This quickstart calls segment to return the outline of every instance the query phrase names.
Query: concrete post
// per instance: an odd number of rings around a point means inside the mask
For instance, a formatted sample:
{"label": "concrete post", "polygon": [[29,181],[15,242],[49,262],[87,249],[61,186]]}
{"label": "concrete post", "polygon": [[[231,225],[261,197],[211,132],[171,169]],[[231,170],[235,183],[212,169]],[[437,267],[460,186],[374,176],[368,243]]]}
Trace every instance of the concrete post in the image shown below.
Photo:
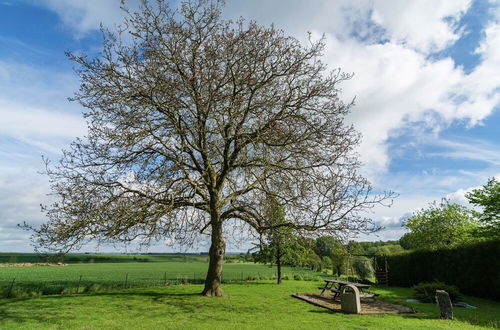
{"label": "concrete post", "polygon": [[349,313],[354,313],[358,314],[361,312],[360,295],[358,288],[352,285],[344,285],[341,289],[340,295],[341,299],[341,308],[342,312]]}

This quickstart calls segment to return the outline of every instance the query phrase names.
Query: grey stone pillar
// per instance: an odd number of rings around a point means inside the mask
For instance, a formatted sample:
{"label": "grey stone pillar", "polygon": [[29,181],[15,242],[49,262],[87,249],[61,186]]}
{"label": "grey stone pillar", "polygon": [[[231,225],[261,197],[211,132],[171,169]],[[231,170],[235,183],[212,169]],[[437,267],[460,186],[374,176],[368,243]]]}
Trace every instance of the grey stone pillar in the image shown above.
{"label": "grey stone pillar", "polygon": [[451,300],[448,293],[446,291],[442,290],[436,290],[436,301],[439,307],[442,320],[443,319],[453,319],[453,308]]}

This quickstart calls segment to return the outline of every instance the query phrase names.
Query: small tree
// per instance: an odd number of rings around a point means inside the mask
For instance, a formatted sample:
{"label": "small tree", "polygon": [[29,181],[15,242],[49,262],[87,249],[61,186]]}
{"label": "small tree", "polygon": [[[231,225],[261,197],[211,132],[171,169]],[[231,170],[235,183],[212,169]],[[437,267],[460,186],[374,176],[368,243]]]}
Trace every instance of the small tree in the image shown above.
{"label": "small tree", "polygon": [[355,257],[353,261],[352,266],[355,273],[362,279],[368,279],[372,277],[373,277],[374,273],[373,264],[372,265],[373,260],[370,259],[365,257]]}
{"label": "small tree", "polygon": [[346,257],[346,252],[344,248],[340,247],[339,247],[332,250],[331,258],[332,262],[332,274],[336,274],[340,277],[344,269],[344,264]]}
{"label": "small tree", "polygon": [[[389,198],[391,194],[373,195],[368,181],[358,174],[359,163],[353,150],[360,140],[359,134],[343,121],[352,106],[339,100],[339,84],[351,76],[338,70],[329,73],[320,59],[324,48],[324,39],[303,44],[273,27],[262,27],[253,22],[221,20],[221,1],[201,0],[184,1],[179,10],[169,7],[169,1],[158,0],[154,6],[143,0],[140,12],[130,13],[118,32],[103,31],[103,50],[97,58],[76,54],[68,54],[78,67],[81,85],[74,97],[86,110],[84,115],[88,123],[88,137],[75,141],[56,166],[47,165],[52,191],[58,201],[44,208],[49,220],[35,231],[34,240],[41,247],[66,250],[78,247],[91,240],[131,242],[140,239],[146,244],[155,239],[165,239],[182,244],[191,244],[200,233],[208,235],[211,241],[209,263],[203,295],[222,296],[221,277],[226,244],[225,226],[241,223],[245,232],[263,232],[273,227],[266,224],[260,203],[263,195],[272,193],[288,214],[287,221],[276,226],[288,227],[306,234],[312,232],[335,234],[373,230],[373,222],[363,216],[366,209]],[[278,181],[280,191],[271,191]]]}
{"label": "small tree", "polygon": [[295,245],[296,238],[295,238],[290,227],[280,225],[286,224],[285,214],[283,206],[279,204],[275,197],[272,195],[267,195],[266,200],[264,204],[265,210],[264,210],[266,226],[270,228],[261,235],[260,251],[256,255],[257,261],[264,262],[275,263],[277,268],[277,284],[282,284],[282,266],[287,256],[290,258],[291,250]]}
{"label": "small tree", "polygon": [[322,256],[321,259],[322,269],[331,269],[333,265],[332,263],[332,259],[328,256]]}
{"label": "small tree", "polygon": [[338,238],[333,236],[320,236],[315,240],[315,244],[314,249],[317,255],[321,257],[326,256],[330,257],[334,249],[342,247],[342,244]]}
{"label": "small tree", "polygon": [[500,237],[500,182],[493,178],[491,178],[482,188],[476,189],[466,195],[469,202],[478,206],[482,207],[483,211],[479,216],[479,218],[485,225],[485,230],[482,231],[484,235],[495,237]]}
{"label": "small tree", "polygon": [[444,199],[438,204],[434,202],[428,208],[417,211],[411,217],[404,221],[403,226],[411,231],[404,235],[401,241],[401,245],[405,248],[418,249],[434,249],[450,247],[465,243],[475,239],[474,235],[480,225],[474,218],[474,212],[461,205],[449,203],[449,200]]}

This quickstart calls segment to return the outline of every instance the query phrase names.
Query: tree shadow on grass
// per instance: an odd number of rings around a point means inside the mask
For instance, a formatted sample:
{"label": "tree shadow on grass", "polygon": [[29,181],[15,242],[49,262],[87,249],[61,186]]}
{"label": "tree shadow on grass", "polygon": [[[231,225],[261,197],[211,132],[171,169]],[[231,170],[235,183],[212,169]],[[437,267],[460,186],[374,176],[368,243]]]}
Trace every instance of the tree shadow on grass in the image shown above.
{"label": "tree shadow on grass", "polygon": [[[233,282],[222,282],[223,286],[228,284],[231,285],[257,285],[261,286],[270,285],[277,285],[276,282],[272,282],[266,281],[267,282],[251,281],[237,281]],[[223,288],[224,290],[224,287]]]}
{"label": "tree shadow on grass", "polygon": [[18,307],[17,305],[21,305],[25,302],[31,300],[40,299],[31,297],[0,300],[0,328],[3,329],[3,324],[9,322],[10,324],[14,323],[18,325],[22,325],[26,323],[31,323],[35,322],[38,324],[53,324],[55,321],[60,322],[74,318],[64,313],[54,313],[57,307],[49,302],[60,297],[53,296],[48,298],[51,300],[48,302],[34,304],[37,308],[24,308],[24,306]]}
{"label": "tree shadow on grass", "polygon": [[[50,295],[39,297],[30,297],[6,299],[0,300],[0,328],[4,329],[2,325],[5,321],[5,323],[22,325],[35,322],[39,324],[48,324],[55,325],[53,323],[62,324],[75,318],[64,310],[72,311],[70,305],[87,305],[91,306],[92,302],[91,298],[117,298],[125,303],[132,300],[137,297],[145,297],[156,303],[163,303],[166,305],[175,306],[185,312],[193,313],[195,306],[186,302],[191,297],[201,297],[199,292],[190,293],[160,292],[144,291],[121,291],[119,292],[98,292],[81,294],[63,295]],[[68,304],[63,301],[71,298],[71,303]]]}
{"label": "tree shadow on grass", "polygon": [[312,313],[321,314],[337,314],[342,312],[338,311],[340,312],[335,312],[327,309],[323,309],[323,308],[320,310],[309,310],[308,312]]}

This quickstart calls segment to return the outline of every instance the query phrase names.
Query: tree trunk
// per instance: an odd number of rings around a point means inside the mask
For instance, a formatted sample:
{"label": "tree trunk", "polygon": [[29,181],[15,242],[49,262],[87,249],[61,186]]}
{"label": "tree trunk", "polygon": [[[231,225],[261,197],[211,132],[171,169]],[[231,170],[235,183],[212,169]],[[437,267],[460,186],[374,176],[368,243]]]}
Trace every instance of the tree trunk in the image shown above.
{"label": "tree trunk", "polygon": [[203,296],[223,296],[223,292],[221,287],[221,283],[223,260],[225,252],[225,243],[223,235],[222,224],[218,219],[218,215],[212,215],[212,221],[216,216],[217,218],[216,222],[212,222],[212,227],[211,246],[209,251],[210,261],[205,283],[205,287],[202,293]]}
{"label": "tree trunk", "polygon": [[279,244],[277,244],[276,262],[277,270],[277,284],[281,284],[282,282],[281,265],[281,249]]}
{"label": "tree trunk", "polygon": [[281,262],[281,258],[280,256],[277,260],[277,284],[281,284],[282,283],[282,279]]}

